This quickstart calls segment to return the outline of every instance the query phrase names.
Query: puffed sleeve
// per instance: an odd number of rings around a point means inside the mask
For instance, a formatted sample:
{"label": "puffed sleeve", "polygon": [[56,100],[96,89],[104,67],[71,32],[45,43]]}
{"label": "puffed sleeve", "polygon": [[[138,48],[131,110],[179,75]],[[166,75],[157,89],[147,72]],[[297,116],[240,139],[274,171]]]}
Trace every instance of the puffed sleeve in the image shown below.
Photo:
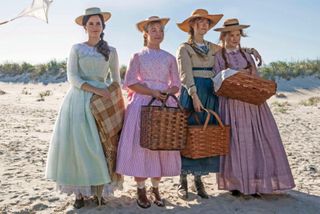
{"label": "puffed sleeve", "polygon": [[77,52],[77,47],[78,46],[74,45],[71,50],[69,56],[67,66],[67,78],[69,83],[74,86],[80,89],[82,84],[86,82],[80,77],[79,70],[78,62],[79,58]]}
{"label": "puffed sleeve", "polygon": [[110,56],[109,67],[111,74],[111,80],[112,82],[116,82],[120,83],[121,81],[119,67],[119,63],[118,56],[117,52],[115,48],[112,48],[111,51]]}
{"label": "puffed sleeve", "polygon": [[196,86],[195,85],[193,76],[192,71],[192,64],[191,59],[188,53],[186,48],[183,45],[178,48],[177,55],[178,68],[182,85],[187,89],[189,95],[191,95],[197,92]]}
{"label": "puffed sleeve", "polygon": [[214,69],[213,67],[215,74],[217,74],[221,71],[225,69],[224,66],[224,62],[222,58],[221,51],[217,52],[214,58],[215,62],[214,63]]}
{"label": "puffed sleeve", "polygon": [[172,56],[171,60],[170,69],[170,85],[168,86],[173,87],[175,87],[173,86],[180,88],[181,84],[181,82],[179,76],[178,68],[177,63],[174,57]]}
{"label": "puffed sleeve", "polygon": [[245,55],[252,67],[251,68],[252,75],[259,76],[259,74],[258,74],[256,65],[251,55],[245,52]]}
{"label": "puffed sleeve", "polygon": [[130,86],[141,82],[140,69],[139,57],[138,54],[134,54],[131,58],[129,64],[125,77],[124,83],[123,86],[124,89],[128,89],[128,86]]}

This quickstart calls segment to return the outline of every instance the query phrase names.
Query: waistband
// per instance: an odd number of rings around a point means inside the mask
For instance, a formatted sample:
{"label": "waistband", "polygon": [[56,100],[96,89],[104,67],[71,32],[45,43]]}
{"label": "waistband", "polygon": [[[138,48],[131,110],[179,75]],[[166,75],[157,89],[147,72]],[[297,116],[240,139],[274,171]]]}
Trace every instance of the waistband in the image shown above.
{"label": "waistband", "polygon": [[212,71],[213,67],[192,67],[192,70],[195,71],[204,70],[208,71]]}
{"label": "waistband", "polygon": [[193,76],[196,77],[207,78],[211,78],[215,75],[213,71],[211,70],[214,68],[210,67],[193,67],[192,69],[193,73]]}

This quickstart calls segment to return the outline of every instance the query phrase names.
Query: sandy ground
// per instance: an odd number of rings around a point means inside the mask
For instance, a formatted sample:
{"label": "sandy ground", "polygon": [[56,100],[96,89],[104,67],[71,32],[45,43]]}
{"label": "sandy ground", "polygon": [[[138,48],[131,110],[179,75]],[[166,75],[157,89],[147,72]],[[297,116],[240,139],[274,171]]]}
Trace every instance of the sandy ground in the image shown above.
{"label": "sandy ground", "polygon": [[46,86],[39,84],[18,84],[0,83],[0,90],[4,91],[4,94],[0,92],[0,213],[227,213],[283,213],[287,214],[304,213],[308,214],[320,213],[320,113],[320,103],[312,105],[305,102],[311,97],[320,97],[320,89],[304,90],[282,93],[287,97],[283,98],[272,97],[268,102],[277,121],[296,183],[296,188],[283,194],[263,195],[261,199],[246,197],[234,198],[227,192],[217,190],[215,175],[211,174],[205,177],[204,181],[211,199],[201,199],[192,190],[188,201],[184,201],[178,198],[176,194],[178,183],[178,177],[164,178],[160,185],[161,191],[166,201],[167,206],[163,209],[153,205],[150,209],[144,210],[137,207],[135,199],[135,185],[133,179],[129,177],[125,177],[125,187],[123,192],[116,192],[114,198],[110,198],[106,206],[96,207],[93,201],[88,200],[85,207],[79,210],[73,210],[72,206],[74,197],[55,192],[55,184],[44,179],[44,173],[47,150],[56,116],[64,95],[69,87],[67,83],[59,84],[51,84]]}

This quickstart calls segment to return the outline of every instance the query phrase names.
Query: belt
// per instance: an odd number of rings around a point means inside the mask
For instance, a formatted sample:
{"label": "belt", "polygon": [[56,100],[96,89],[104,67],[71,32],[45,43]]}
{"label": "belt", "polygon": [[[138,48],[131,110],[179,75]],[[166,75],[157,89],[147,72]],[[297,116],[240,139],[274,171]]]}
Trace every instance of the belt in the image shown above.
{"label": "belt", "polygon": [[192,70],[195,71],[204,70],[208,71],[212,71],[213,67],[192,67]]}
{"label": "belt", "polygon": [[211,70],[214,68],[210,67],[193,67],[192,69],[193,73],[193,76],[196,77],[207,78],[211,78],[215,75],[213,71]]}

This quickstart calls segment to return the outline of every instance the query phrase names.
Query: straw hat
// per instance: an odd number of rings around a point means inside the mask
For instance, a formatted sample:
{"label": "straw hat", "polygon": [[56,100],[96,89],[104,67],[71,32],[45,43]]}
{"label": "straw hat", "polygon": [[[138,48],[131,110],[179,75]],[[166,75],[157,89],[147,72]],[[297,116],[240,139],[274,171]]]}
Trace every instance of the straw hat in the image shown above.
{"label": "straw hat", "polygon": [[91,15],[97,15],[99,14],[103,16],[104,22],[105,22],[110,19],[111,15],[111,13],[109,12],[103,12],[99,9],[101,8],[95,7],[91,7],[93,8],[88,8],[85,10],[85,14],[80,16],[75,19],[75,21],[77,24],[82,26],[83,24],[82,25],[82,21],[84,17],[84,16]]}
{"label": "straw hat", "polygon": [[183,31],[185,32],[189,32],[190,31],[190,27],[189,23],[192,19],[199,18],[205,18],[211,21],[210,26],[209,24],[209,29],[210,29],[216,25],[220,20],[223,16],[223,14],[208,14],[208,11],[204,9],[196,9],[196,10],[192,12],[191,16],[189,17],[181,23],[177,23],[178,27]]}
{"label": "straw hat", "polygon": [[143,32],[144,29],[147,24],[151,22],[157,22],[157,21],[161,22],[161,25],[164,26],[167,24],[170,19],[168,18],[160,18],[157,16],[152,16],[147,19],[139,22],[136,25],[139,31]]}
{"label": "straw hat", "polygon": [[225,20],[225,21],[222,28],[218,28],[214,29],[216,31],[223,32],[239,30],[246,28],[247,28],[251,25],[241,25],[239,24],[239,20],[235,18],[231,18],[233,19],[229,19]]}

